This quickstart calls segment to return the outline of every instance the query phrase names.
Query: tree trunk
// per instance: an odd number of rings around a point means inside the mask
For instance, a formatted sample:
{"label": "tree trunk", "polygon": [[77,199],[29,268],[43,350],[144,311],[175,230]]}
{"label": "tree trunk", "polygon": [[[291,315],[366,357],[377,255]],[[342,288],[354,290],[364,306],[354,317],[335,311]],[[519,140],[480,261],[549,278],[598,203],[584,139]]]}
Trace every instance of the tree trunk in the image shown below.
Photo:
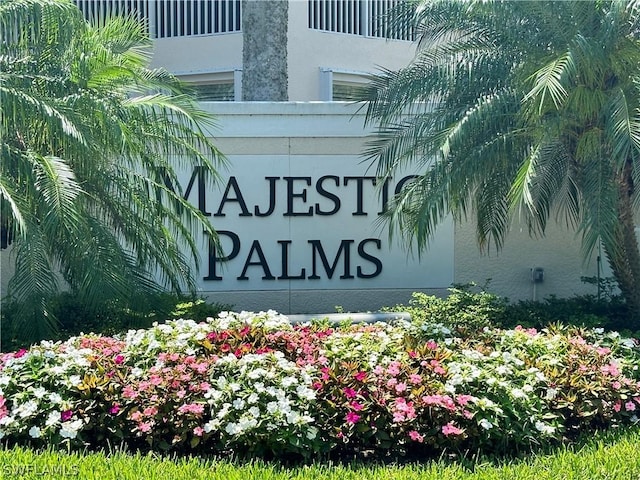
{"label": "tree trunk", "polygon": [[243,53],[242,101],[288,101],[288,94],[287,48],[288,30],[288,0],[243,0],[242,7]]}
{"label": "tree trunk", "polygon": [[630,316],[628,328],[632,330],[640,330],[640,253],[635,228],[632,200],[634,186],[631,173],[632,164],[628,161],[625,170],[618,175],[618,221],[614,235],[614,245],[604,245],[606,255],[622,295],[628,307]]}

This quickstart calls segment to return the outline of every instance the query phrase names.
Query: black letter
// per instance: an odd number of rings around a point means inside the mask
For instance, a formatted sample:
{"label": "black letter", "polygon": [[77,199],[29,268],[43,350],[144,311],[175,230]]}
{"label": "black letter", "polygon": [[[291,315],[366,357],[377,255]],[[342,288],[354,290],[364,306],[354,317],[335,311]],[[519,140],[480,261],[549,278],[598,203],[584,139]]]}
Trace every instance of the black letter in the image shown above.
{"label": "black letter", "polygon": [[315,205],[315,213],[318,215],[332,215],[338,212],[341,205],[340,198],[336,195],[324,189],[323,184],[324,180],[329,179],[333,179],[338,188],[340,180],[338,176],[327,175],[319,178],[316,183],[316,191],[322,196],[333,201],[334,205],[333,209],[329,211],[324,211],[320,210],[320,206],[317,202]]}
{"label": "black letter", "polygon": [[[248,210],[245,201],[242,195],[236,179],[234,176],[231,176],[228,182],[222,199],[219,206],[218,210],[214,216],[226,216],[222,211],[225,203],[229,201],[237,201],[242,211],[238,216],[253,216]],[[229,193],[232,187],[235,194],[235,198],[228,198]]]}
{"label": "black letter", "polygon": [[[193,171],[186,189],[183,195],[183,199],[187,200],[191,192],[196,176],[198,179],[198,208],[204,216],[211,216],[211,213],[206,211],[206,193],[205,186],[206,188],[205,177],[208,171],[202,166],[196,166]],[[163,177],[166,187],[175,194],[177,193],[169,175],[167,173],[165,168],[161,173]]]}
{"label": "black letter", "polygon": [[349,180],[356,180],[357,190],[356,189],[357,201],[357,206],[356,211],[351,214],[355,216],[360,215],[368,215],[363,209],[363,180],[371,180],[373,185],[377,184],[376,183],[376,178],[371,176],[359,177],[353,177],[349,176],[344,178],[344,185],[346,186]]}
{"label": "black letter", "polygon": [[418,178],[418,175],[409,175],[404,177],[398,182],[398,183],[395,188],[394,193],[396,195],[398,195],[406,183],[413,179]]}
{"label": "black letter", "polygon": [[283,177],[283,179],[287,181],[287,211],[283,216],[312,216],[313,214],[312,207],[309,207],[306,212],[293,212],[293,202],[294,198],[301,198],[305,203],[307,200],[307,192],[306,187],[302,192],[294,193],[293,190],[293,183],[298,180],[305,181],[307,186],[311,186],[311,177]]}
{"label": "black letter", "polygon": [[216,264],[220,262],[225,262],[234,258],[238,255],[240,248],[240,240],[238,235],[230,231],[225,231],[221,230],[217,232],[218,237],[224,235],[230,238],[232,242],[232,249],[230,254],[220,258],[217,257],[215,242],[210,237],[209,243],[208,264],[209,274],[202,279],[205,280],[222,280],[222,277],[216,274]]}
{"label": "black letter", "polygon": [[378,215],[382,215],[386,213],[388,204],[389,196],[389,188],[390,178],[387,178],[384,182],[382,189],[382,207],[381,211],[378,212]]}
{"label": "black letter", "polygon": [[320,253],[320,258],[329,279],[331,279],[335,270],[341,253],[344,249],[345,254],[344,259],[344,273],[339,277],[342,279],[348,279],[355,278],[350,273],[350,244],[354,243],[354,240],[342,240],[335,258],[332,265],[330,266],[320,240],[309,240],[308,243],[312,244],[312,275],[307,278],[312,279],[319,279],[320,277],[316,272],[316,252]]}
{"label": "black letter", "polygon": [[298,276],[290,276],[288,272],[289,257],[288,253],[289,253],[288,245],[293,242],[290,240],[278,240],[278,243],[281,244],[281,249],[282,275],[277,278],[280,279],[286,280],[299,279],[306,279],[306,272],[305,268],[302,268]]}
{"label": "black letter", "polygon": [[362,258],[369,261],[374,264],[376,268],[374,272],[370,274],[365,274],[360,266],[357,267],[357,278],[373,278],[379,275],[382,271],[383,266],[381,260],[367,253],[364,248],[367,243],[373,242],[379,251],[381,247],[381,240],[373,238],[369,238],[361,241],[358,246],[358,253],[360,256]]}
{"label": "black letter", "polygon": [[276,202],[276,182],[281,177],[265,177],[264,179],[269,181],[269,208],[267,212],[263,213],[259,212],[259,207],[256,205],[254,209],[255,216],[262,217],[270,216],[273,212],[275,208]]}
{"label": "black letter", "polygon": [[[263,252],[260,244],[258,240],[254,240],[250,249],[248,256],[241,274],[237,279],[240,280],[248,280],[246,274],[248,267],[252,265],[261,266],[265,275],[261,277],[264,280],[275,280],[275,277],[271,273],[265,256]],[[250,261],[252,256],[255,251],[259,257],[259,261],[255,262]]]}

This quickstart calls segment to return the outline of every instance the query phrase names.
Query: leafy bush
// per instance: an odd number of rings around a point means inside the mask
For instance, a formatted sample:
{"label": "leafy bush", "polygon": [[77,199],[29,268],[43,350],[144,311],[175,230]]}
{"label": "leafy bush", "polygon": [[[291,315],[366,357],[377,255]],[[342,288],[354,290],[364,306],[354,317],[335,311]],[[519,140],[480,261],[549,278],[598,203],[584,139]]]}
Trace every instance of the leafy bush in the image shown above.
{"label": "leafy bush", "polygon": [[407,311],[411,316],[413,322],[419,326],[423,324],[437,324],[463,332],[478,331],[485,327],[492,326],[499,322],[504,317],[507,306],[506,300],[494,294],[487,292],[485,288],[480,288],[473,284],[457,285],[449,289],[449,295],[443,298],[419,292],[414,292],[408,306],[398,305],[388,310],[397,311]]}
{"label": "leafy bush", "polygon": [[238,456],[274,456],[361,455],[372,451],[380,455],[439,455],[444,451],[508,452],[568,441],[583,433],[597,429],[637,423],[640,406],[640,349],[636,341],[599,329],[554,327],[539,331],[522,327],[506,330],[486,326],[476,331],[426,321],[330,326],[320,324],[290,325],[287,318],[272,311],[255,314],[226,312],[204,322],[181,319],[116,336],[83,335],[64,342],[47,342],[0,357],[0,437],[10,444],[59,445],[80,448],[98,448],[109,442],[137,448],[188,453],[233,453]]}
{"label": "leafy bush", "polygon": [[[78,295],[67,292],[58,295],[50,301],[51,309],[49,313],[56,321],[58,328],[54,337],[49,336],[45,339],[52,340],[66,339],[81,332],[91,332],[110,335],[130,329],[148,328],[155,322],[163,321],[168,318],[189,318],[199,320],[217,316],[221,311],[231,310],[233,306],[215,303],[211,304],[201,299],[195,299],[167,293],[161,293],[138,297],[134,303],[113,300],[96,305],[89,305]],[[44,339],[44,332],[35,331],[36,336],[25,337],[24,325],[36,321],[32,318],[18,317],[20,305],[7,299],[0,310],[0,320],[2,324],[1,347],[3,351],[17,350]]]}

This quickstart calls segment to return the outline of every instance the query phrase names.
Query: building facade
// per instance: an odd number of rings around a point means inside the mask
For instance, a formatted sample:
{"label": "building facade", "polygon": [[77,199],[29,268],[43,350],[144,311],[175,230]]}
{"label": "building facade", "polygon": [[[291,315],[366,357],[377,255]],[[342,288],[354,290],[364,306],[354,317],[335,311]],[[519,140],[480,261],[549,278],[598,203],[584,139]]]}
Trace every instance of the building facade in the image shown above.
{"label": "building facade", "polygon": [[[88,19],[103,18],[110,12],[133,14],[147,23],[154,45],[153,66],[164,68],[197,87],[203,101],[242,101],[243,72],[254,67],[243,63],[243,52],[249,41],[256,37],[254,48],[263,49],[277,37],[282,44],[275,52],[287,64],[287,101],[317,101],[348,100],[350,90],[366,81],[366,75],[382,68],[396,69],[406,65],[414,55],[413,34],[409,27],[386,27],[385,16],[402,4],[402,0],[74,0]],[[286,7],[287,15],[284,25],[277,9],[278,5]],[[243,10],[262,8],[258,15],[243,15]]]}

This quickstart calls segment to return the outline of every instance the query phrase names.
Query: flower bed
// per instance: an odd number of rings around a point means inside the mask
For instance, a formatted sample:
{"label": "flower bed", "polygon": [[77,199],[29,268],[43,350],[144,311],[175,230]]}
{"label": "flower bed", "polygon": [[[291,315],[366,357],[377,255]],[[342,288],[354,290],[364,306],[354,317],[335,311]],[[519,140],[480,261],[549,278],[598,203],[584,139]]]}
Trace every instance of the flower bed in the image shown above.
{"label": "flower bed", "polygon": [[448,448],[499,452],[564,441],[591,429],[637,423],[636,409],[640,409],[639,350],[636,341],[600,331],[558,327],[540,332],[518,328],[511,330],[490,329],[460,333],[430,323],[358,324],[340,327],[318,324],[292,326],[287,318],[271,311],[258,313],[225,313],[202,324],[187,320],[170,321],[147,330],[131,331],[117,338],[82,335],[61,343],[43,342],[27,350],[5,354],[0,359],[0,436],[11,443],[56,444],[94,448],[123,443],[131,447],[194,453],[233,453],[255,455],[303,455],[375,451],[381,454],[426,453]]}

